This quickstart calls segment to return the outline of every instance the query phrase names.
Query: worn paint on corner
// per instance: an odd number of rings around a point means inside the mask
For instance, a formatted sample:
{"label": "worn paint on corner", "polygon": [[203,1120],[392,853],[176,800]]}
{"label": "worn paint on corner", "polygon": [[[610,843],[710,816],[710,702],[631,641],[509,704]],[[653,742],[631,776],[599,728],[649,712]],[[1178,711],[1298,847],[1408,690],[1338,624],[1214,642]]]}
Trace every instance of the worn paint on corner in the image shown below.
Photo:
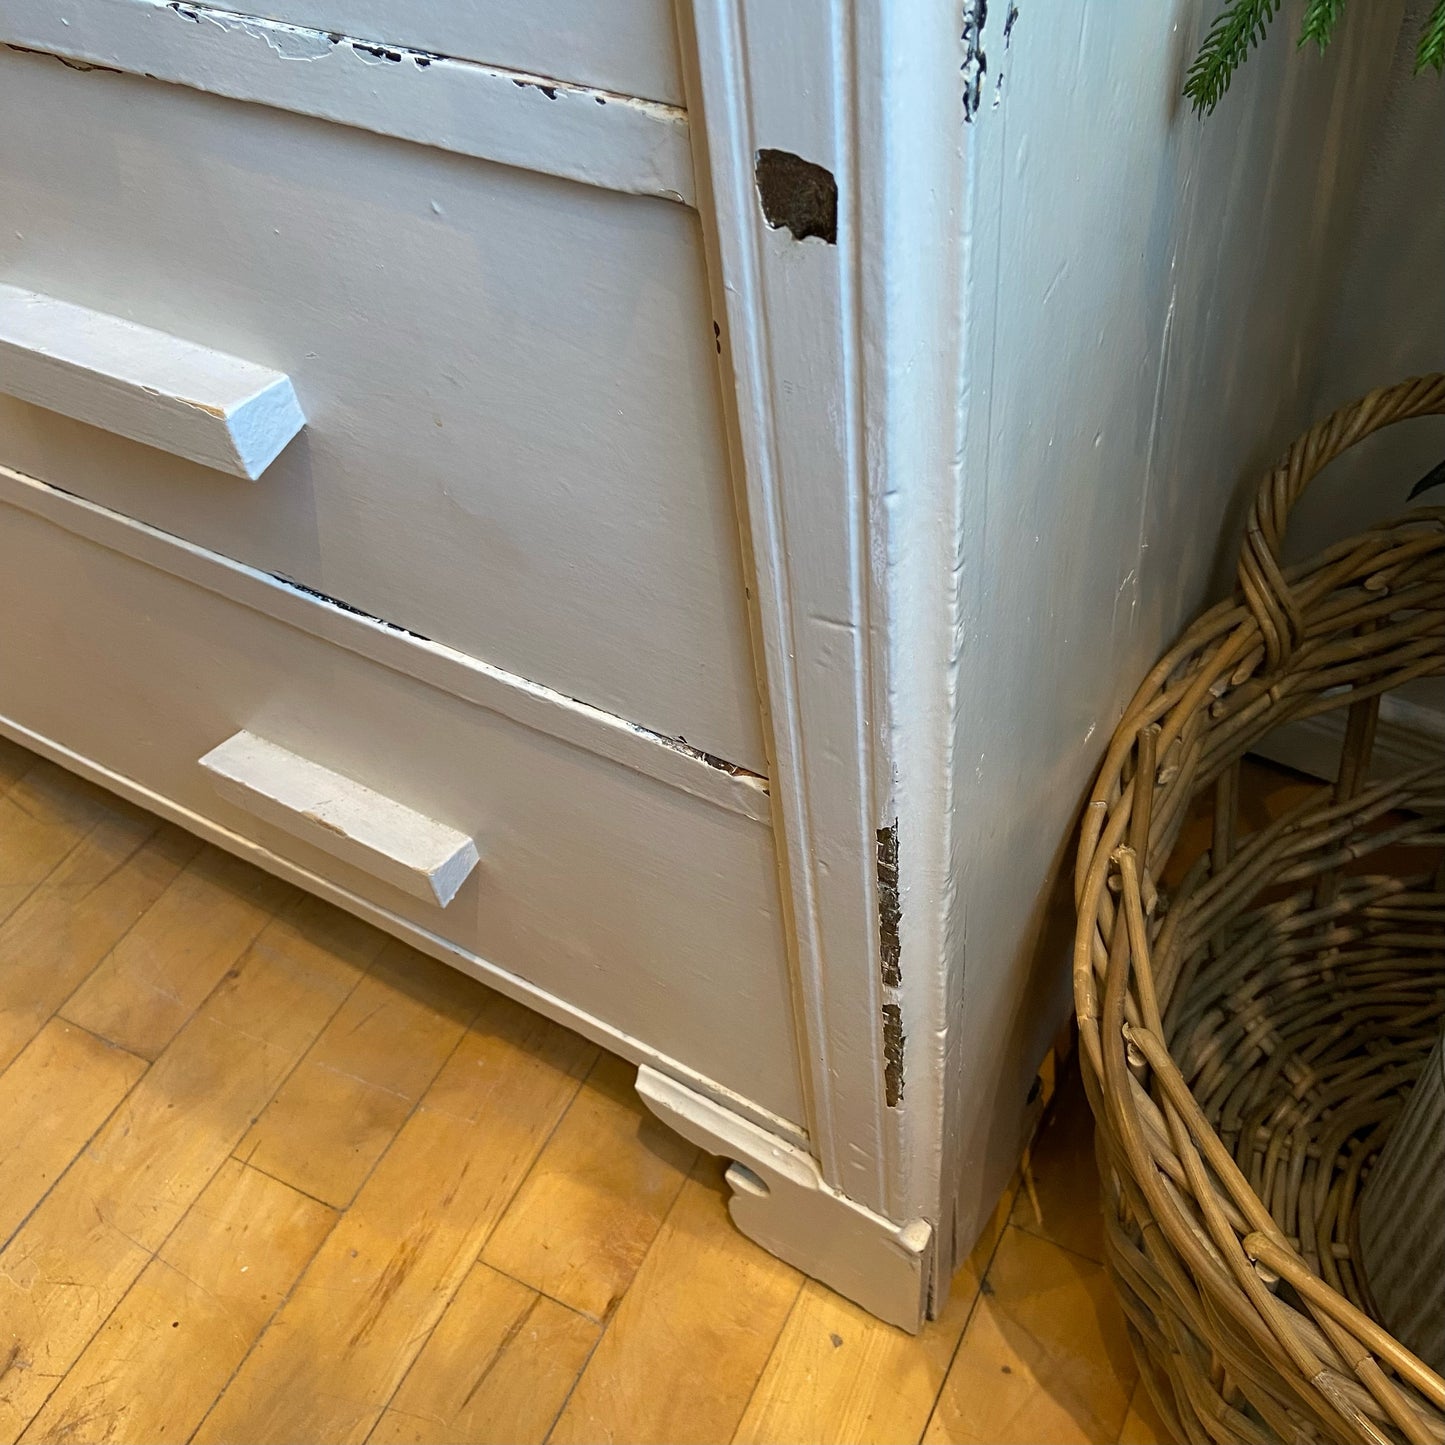
{"label": "worn paint on corner", "polygon": [[904,1054],[906,1039],[903,1028],[901,1006],[895,1003],[885,1003],[882,1008],[883,1028],[885,1101],[888,1108],[897,1108],[902,1100],[904,1085]]}
{"label": "worn paint on corner", "polygon": [[963,44],[964,58],[961,67],[964,82],[962,99],[965,122],[972,122],[979,111],[983,86],[987,73],[987,59],[983,44],[983,34],[988,12],[987,0],[964,0],[961,37]]}
{"label": "worn paint on corner", "polygon": [[[898,824],[896,819],[889,825],[876,831],[876,859],[879,917],[880,975],[883,988],[893,995],[901,986],[901,901],[899,881]],[[898,1107],[903,1095],[905,1037],[900,1003],[890,1000],[882,1004],[885,1101],[889,1108]]]}
{"label": "worn paint on corner", "polygon": [[881,975],[885,987],[895,989],[901,986],[901,943],[900,939],[901,905],[899,887],[898,846],[898,827],[896,818],[888,827],[877,830],[877,866]]}

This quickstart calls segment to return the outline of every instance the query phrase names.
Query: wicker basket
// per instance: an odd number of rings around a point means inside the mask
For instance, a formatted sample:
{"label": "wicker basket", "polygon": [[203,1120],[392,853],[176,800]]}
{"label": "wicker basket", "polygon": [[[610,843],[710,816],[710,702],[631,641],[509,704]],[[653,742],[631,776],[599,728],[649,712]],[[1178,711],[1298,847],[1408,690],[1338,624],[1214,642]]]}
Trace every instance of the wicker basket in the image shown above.
{"label": "wicker basket", "polygon": [[[1356,1259],[1355,1206],[1361,1184],[1434,1041],[1445,1006],[1445,763],[1377,784],[1366,779],[1381,694],[1411,679],[1445,672],[1445,509],[1421,509],[1285,571],[1278,558],[1288,512],[1311,477],[1346,448],[1390,422],[1445,411],[1445,376],[1430,376],[1377,392],[1333,415],[1301,438],[1261,487],[1250,515],[1239,568],[1240,595],[1202,616],[1142,684],[1114,737],[1085,818],[1074,888],[1080,916],[1073,967],[1085,1081],[1097,1123],[1109,1262],[1151,1396],[1180,1441],[1445,1441],[1445,1383],[1376,1323]],[[1241,759],[1265,734],[1282,723],[1345,709],[1338,780],[1254,832],[1241,829]],[[1212,809],[1212,846],[1168,893],[1161,883],[1195,801]]]}

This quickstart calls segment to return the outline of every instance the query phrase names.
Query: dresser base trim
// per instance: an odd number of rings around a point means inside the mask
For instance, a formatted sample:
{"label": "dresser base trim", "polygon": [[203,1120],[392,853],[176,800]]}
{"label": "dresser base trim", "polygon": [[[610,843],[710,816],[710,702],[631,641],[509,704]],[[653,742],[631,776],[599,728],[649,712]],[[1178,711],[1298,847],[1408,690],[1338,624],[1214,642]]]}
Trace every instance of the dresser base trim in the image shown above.
{"label": "dresser base trim", "polygon": [[934,1230],[923,1220],[896,1225],[833,1190],[823,1181],[815,1158],[718,1102],[644,1064],[639,1068],[636,1089],[649,1109],[678,1134],[706,1151],[734,1161],[725,1174],[732,1193],[729,1212],[740,1231],[765,1249],[889,1323],[916,1334],[928,1314]]}
{"label": "dresser base trim", "polygon": [[803,1128],[777,1116],[553,994],[277,854],[210,819],[0,713],[1,735],[218,847],[329,902],[588,1039],[603,1048],[649,1070],[655,1077],[681,1080],[688,1093],[745,1124],[760,1137],[775,1137],[780,1147],[793,1152],[808,1148]]}

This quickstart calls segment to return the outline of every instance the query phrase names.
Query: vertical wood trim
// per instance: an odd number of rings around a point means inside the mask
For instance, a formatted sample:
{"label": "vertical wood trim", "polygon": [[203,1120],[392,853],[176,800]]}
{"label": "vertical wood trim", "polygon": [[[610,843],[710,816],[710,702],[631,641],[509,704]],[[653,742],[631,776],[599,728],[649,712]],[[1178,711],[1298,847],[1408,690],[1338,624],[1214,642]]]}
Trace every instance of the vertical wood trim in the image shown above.
{"label": "vertical wood trim", "polygon": [[[757,0],[695,0],[681,27],[692,45],[690,113],[701,113],[707,154],[704,208],[713,234],[727,317],[727,356],[735,397],[750,546],[757,577],[756,607],[772,723],[774,788],[792,930],[810,1132],[824,1179],[861,1205],[887,1213],[893,1201],[889,1185],[874,848],[883,810],[874,797],[874,741],[887,731],[874,716],[869,598],[873,582],[858,394],[855,229],[849,215],[848,97],[837,51],[847,43],[847,7],[839,3],[781,15]],[[765,223],[754,186],[754,156],[763,148],[789,151],[832,171],[840,192],[838,245],[817,237],[800,240]]]}
{"label": "vertical wood trim", "polygon": [[[953,6],[938,0],[898,8],[876,0],[779,7],[764,0],[678,0],[696,165],[717,301],[728,319],[723,341],[725,381],[731,385],[761,660],[771,717],[773,799],[791,933],[811,1140],[827,1185],[893,1220],[940,1223],[951,1215],[949,1080],[955,1068],[963,979],[946,968],[959,920],[950,876],[952,755],[959,671],[958,612],[966,279],[965,135],[959,103],[959,33]],[[785,151],[831,171],[839,195],[835,243],[768,225],[754,181],[754,158],[761,149]],[[879,830],[897,850],[897,942],[880,947]],[[944,1281],[952,1270],[951,1240],[941,1237],[935,1258]],[[901,1059],[889,1055],[897,1031],[905,1038]]]}

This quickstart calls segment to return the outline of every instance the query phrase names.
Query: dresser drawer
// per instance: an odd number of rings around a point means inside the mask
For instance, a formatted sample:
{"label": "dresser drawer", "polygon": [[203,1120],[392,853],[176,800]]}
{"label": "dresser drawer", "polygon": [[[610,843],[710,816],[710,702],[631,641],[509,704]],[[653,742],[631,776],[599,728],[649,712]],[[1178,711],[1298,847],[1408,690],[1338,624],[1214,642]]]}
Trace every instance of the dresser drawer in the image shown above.
{"label": "dresser drawer", "polygon": [[[16,400],[0,400],[0,461],[66,489],[758,772],[765,766],[698,216],[661,197],[626,195],[139,77],[68,68],[47,57],[0,50],[0,180],[9,220],[0,231],[0,281],[160,331],[290,377],[307,425],[255,482],[245,480]],[[289,77],[305,67],[258,45]],[[377,88],[399,68],[377,63]]]}
{"label": "dresser drawer", "polygon": [[[7,473],[2,487],[24,505],[0,504],[0,728],[91,765],[196,820],[219,826],[382,913],[384,922],[443,941],[483,978],[519,980],[639,1045],[641,1054],[671,1060],[787,1120],[803,1118],[771,829],[762,811],[706,799],[414,676],[448,660],[397,633],[382,638],[396,667],[354,650],[367,623],[240,568],[179,544]],[[267,822],[230,782],[246,765],[221,746],[242,733],[355,783],[475,848],[435,897],[367,863],[301,837],[285,816]],[[284,593],[285,611],[270,614],[230,596],[244,583],[255,594]],[[661,762],[705,767],[654,742]],[[131,544],[140,533],[157,565],[144,562]],[[516,683],[517,704],[535,705],[534,692]],[[311,835],[330,821],[317,809]]]}

